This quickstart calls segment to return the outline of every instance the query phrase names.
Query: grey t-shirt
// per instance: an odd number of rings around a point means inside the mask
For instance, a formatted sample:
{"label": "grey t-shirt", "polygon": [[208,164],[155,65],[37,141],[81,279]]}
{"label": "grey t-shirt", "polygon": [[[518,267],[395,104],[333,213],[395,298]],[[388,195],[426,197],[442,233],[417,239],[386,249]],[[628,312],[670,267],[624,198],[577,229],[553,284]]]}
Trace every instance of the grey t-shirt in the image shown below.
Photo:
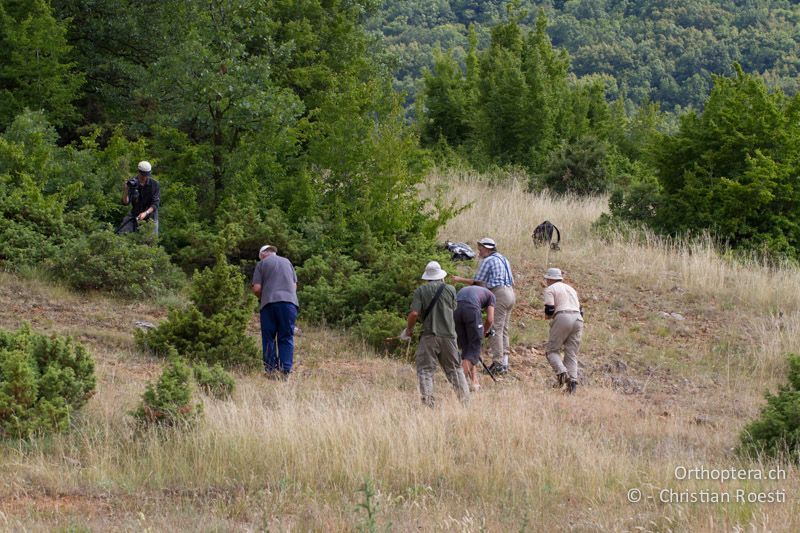
{"label": "grey t-shirt", "polygon": [[457,303],[471,305],[484,310],[487,306],[496,306],[496,297],[490,290],[480,286],[473,285],[464,287],[457,292]]}
{"label": "grey t-shirt", "polygon": [[297,276],[291,263],[288,259],[275,255],[270,255],[258,263],[253,274],[252,285],[258,284],[262,285],[260,307],[262,308],[269,303],[284,302],[292,303],[299,307],[296,291]]}

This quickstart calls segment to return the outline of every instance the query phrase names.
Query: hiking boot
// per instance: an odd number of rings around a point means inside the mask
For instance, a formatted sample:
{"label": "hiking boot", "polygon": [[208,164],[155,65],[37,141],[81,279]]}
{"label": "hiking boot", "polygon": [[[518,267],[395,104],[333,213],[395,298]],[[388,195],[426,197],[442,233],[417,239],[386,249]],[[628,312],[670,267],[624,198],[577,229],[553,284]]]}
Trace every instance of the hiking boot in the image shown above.
{"label": "hiking boot", "polygon": [[499,375],[508,373],[508,366],[497,362],[493,362],[489,367],[489,372],[494,375]]}
{"label": "hiking boot", "polygon": [[562,372],[557,374],[556,378],[556,382],[553,386],[553,388],[558,389],[559,389],[568,382],[568,376],[567,372]]}
{"label": "hiking boot", "polygon": [[570,394],[575,394],[576,392],[578,383],[577,380],[570,379],[567,384],[567,393]]}

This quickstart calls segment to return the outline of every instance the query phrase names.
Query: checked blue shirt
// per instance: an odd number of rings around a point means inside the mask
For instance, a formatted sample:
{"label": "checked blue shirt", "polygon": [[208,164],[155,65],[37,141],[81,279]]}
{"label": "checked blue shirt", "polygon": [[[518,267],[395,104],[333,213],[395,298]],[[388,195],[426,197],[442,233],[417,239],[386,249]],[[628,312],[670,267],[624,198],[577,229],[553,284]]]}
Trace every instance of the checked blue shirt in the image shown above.
{"label": "checked blue shirt", "polygon": [[475,281],[484,282],[487,288],[491,289],[498,286],[513,286],[514,282],[509,262],[505,257],[497,252],[494,252],[482,261],[474,277]]}

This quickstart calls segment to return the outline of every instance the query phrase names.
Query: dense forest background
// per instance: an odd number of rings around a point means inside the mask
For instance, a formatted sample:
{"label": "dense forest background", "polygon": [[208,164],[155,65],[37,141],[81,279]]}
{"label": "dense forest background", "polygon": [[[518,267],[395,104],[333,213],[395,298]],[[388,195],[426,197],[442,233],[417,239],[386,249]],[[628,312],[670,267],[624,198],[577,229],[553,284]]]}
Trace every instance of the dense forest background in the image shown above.
{"label": "dense forest background", "polygon": [[[579,77],[601,75],[611,99],[623,95],[638,104],[648,101],[659,102],[665,112],[690,107],[700,108],[712,87],[712,74],[733,75],[733,63],[739,63],[745,71],[761,75],[770,86],[794,94],[798,89],[800,69],[800,4],[787,0],[548,0],[541,1],[521,0],[515,4],[518,12],[524,13],[520,21],[522,28],[533,29],[539,9],[543,10],[549,21],[548,34],[554,45],[570,53],[573,74]],[[481,47],[489,44],[491,28],[508,17],[508,2],[504,0],[393,0],[385,2],[369,22],[370,29],[384,37],[388,50],[398,61],[395,73],[397,87],[412,97],[416,95],[424,69],[432,66],[435,49],[452,50],[455,58],[463,64],[468,50],[468,28],[473,24]]]}

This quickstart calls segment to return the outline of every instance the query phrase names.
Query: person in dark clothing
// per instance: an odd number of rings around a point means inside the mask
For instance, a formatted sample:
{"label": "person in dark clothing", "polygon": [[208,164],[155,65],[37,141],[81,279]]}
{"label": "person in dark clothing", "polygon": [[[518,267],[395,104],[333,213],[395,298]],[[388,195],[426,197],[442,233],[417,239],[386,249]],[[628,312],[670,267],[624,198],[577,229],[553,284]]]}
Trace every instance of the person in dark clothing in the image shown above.
{"label": "person in dark clothing", "polygon": [[[472,391],[478,391],[480,387],[476,366],[480,363],[480,353],[483,338],[487,336],[491,330],[494,319],[494,310],[496,303],[496,297],[491,291],[483,287],[475,285],[464,287],[458,291],[456,301],[457,305],[454,316],[458,347],[461,353],[462,366]],[[482,309],[486,310],[485,324],[482,319]]]}
{"label": "person in dark clothing", "polygon": [[158,211],[160,203],[160,187],[158,182],[151,177],[151,163],[142,160],[138,165],[138,175],[125,182],[122,200],[123,205],[131,205],[131,212],[124,219],[117,232],[121,234],[138,231],[139,222],[146,220],[152,220],[154,234],[158,234],[159,230]]}

